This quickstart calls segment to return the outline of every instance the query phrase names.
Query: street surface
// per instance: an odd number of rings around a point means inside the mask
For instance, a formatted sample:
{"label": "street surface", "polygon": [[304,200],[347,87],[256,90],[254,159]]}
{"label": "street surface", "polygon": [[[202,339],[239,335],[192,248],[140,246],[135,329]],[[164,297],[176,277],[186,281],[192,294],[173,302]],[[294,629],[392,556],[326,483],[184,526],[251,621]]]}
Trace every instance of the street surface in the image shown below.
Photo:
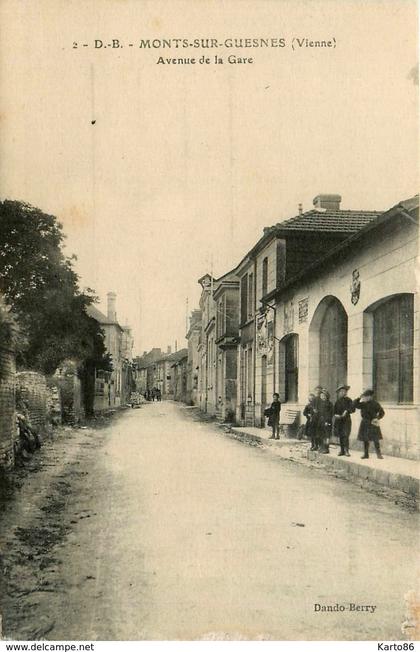
{"label": "street surface", "polygon": [[[415,566],[418,537],[417,516],[355,486],[312,469],[270,456],[267,452],[229,439],[215,425],[199,421],[196,411],[167,401],[124,412],[103,429],[69,430],[68,437],[44,445],[42,463],[16,493],[5,499],[0,523],[3,555],[3,634],[12,638],[107,640],[235,638],[254,639],[401,639],[406,612],[405,594],[416,587]],[[345,605],[345,612],[316,612],[314,605]],[[376,608],[349,612],[350,603]]]}

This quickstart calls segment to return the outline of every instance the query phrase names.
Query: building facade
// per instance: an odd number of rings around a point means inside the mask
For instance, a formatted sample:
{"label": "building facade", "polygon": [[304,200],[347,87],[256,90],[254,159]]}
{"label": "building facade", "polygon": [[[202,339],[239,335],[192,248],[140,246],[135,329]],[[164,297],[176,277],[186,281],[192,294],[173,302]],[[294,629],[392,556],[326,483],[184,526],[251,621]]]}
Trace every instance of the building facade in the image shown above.
{"label": "building facade", "polygon": [[[299,371],[298,356],[298,340],[294,335],[295,304],[291,301],[283,306],[282,318],[286,326],[286,332],[283,336],[284,340],[281,346],[276,345],[276,324],[279,314],[270,298],[274,296],[277,290],[303,270],[309,268],[340,244],[369,224],[380,214],[375,211],[347,210],[341,209],[341,195],[317,195],[313,201],[314,208],[306,212],[301,211],[294,217],[265,229],[263,237],[251,252],[255,259],[256,290],[255,347],[255,405],[254,416],[256,425],[264,425],[264,410],[271,401],[273,392],[279,392],[282,402],[296,403]],[[302,316],[306,309],[304,298],[297,308]],[[285,369],[284,375],[280,375],[279,368]]]}
{"label": "building facade", "polygon": [[183,349],[173,355],[173,361],[171,365],[171,386],[172,395],[173,400],[187,403],[187,380],[188,358],[188,349]]}
{"label": "building facade", "polygon": [[200,310],[193,310],[189,320],[189,328],[186,337],[188,347],[187,376],[187,385],[186,400],[187,404],[197,406],[199,402],[199,391],[198,387],[199,381],[199,359],[198,348],[201,330],[201,322],[202,316]]}
{"label": "building facade", "polygon": [[[345,382],[351,386],[350,395],[356,398],[365,388],[372,388],[386,411],[381,426],[384,438],[383,448],[386,453],[414,459],[418,457],[418,430],[420,398],[419,375],[419,302],[415,269],[418,263],[418,197],[399,204],[370,222],[315,263],[303,269],[267,295],[267,302],[275,303],[275,312],[278,361],[278,388],[282,400],[289,408],[302,410],[309,392],[318,384],[326,387],[334,400],[336,387]],[[357,413],[353,418],[352,439],[356,436],[359,418]]]}
{"label": "building facade", "polygon": [[211,275],[207,274],[198,281],[202,289],[200,300],[200,310],[202,315],[201,324],[201,330],[198,340],[198,404],[201,410],[211,415],[215,415],[216,411],[216,358],[215,329],[216,309],[213,297],[214,285],[214,279]]}
{"label": "building facade", "polygon": [[234,270],[217,280],[213,294],[213,298],[216,312],[216,331],[215,335],[216,355],[216,371],[215,376],[217,401],[215,415],[221,420],[231,422],[235,421],[237,402],[237,370],[239,331],[239,281]]}

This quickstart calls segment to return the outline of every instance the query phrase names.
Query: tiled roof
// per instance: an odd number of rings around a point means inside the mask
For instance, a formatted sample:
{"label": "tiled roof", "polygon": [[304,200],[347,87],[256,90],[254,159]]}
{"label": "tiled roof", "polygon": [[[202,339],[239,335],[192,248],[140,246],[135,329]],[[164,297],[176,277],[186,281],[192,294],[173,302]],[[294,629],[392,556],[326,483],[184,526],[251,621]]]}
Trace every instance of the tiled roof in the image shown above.
{"label": "tiled roof", "polygon": [[188,355],[188,349],[184,348],[173,353],[168,356],[168,359],[173,362],[177,362]]}
{"label": "tiled roof", "polygon": [[90,304],[86,309],[87,314],[101,324],[114,324],[122,328],[116,321],[111,320],[94,305]]}
{"label": "tiled roof", "polygon": [[87,314],[98,322],[101,323],[108,323],[108,319],[97,307],[92,304],[88,306],[87,306],[86,310]]}
{"label": "tiled roof", "polygon": [[[325,270],[325,266],[328,261],[336,261],[343,251],[351,247],[356,245],[365,237],[367,233],[372,232],[400,214],[404,214],[415,223],[418,223],[419,194],[415,196],[403,201],[387,210],[379,213],[369,212],[371,217],[365,224],[363,228],[354,230],[356,231],[336,246],[329,250],[324,256],[305,267],[297,274],[286,282],[281,288],[277,288],[269,293],[266,298],[269,299],[273,298],[281,292],[288,286],[292,286],[308,275],[313,275],[317,269]],[[415,214],[417,211],[417,219],[410,214]],[[355,211],[347,211],[354,213]]]}
{"label": "tiled roof", "polygon": [[272,228],[276,230],[306,231],[348,233],[357,232],[382,213],[379,211],[337,210],[318,210],[314,209],[278,223]]}

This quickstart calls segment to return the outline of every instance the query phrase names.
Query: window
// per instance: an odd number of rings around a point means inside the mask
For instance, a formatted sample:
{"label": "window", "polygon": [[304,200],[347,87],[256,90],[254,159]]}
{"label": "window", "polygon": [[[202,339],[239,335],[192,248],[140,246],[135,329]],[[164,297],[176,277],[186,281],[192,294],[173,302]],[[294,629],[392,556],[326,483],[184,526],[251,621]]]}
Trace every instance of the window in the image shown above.
{"label": "window", "polygon": [[298,398],[298,335],[292,334],[286,338],[285,343],[285,401],[297,402]]}
{"label": "window", "polygon": [[248,276],[248,303],[247,318],[250,319],[253,317],[253,313],[254,293],[254,275],[255,274],[251,273]]}
{"label": "window", "polygon": [[253,351],[251,346],[247,351],[247,398],[253,396]]}
{"label": "window", "polygon": [[267,257],[263,259],[262,266],[262,297],[263,297],[267,294],[268,284],[268,259]]}
{"label": "window", "polygon": [[378,400],[395,403],[409,403],[413,401],[413,333],[414,329],[413,302],[413,295],[406,294],[391,298],[380,305],[373,313],[373,376],[375,392]]}
{"label": "window", "polygon": [[246,273],[241,279],[241,324],[245,323],[247,320],[248,284],[248,277]]}
{"label": "window", "polygon": [[246,354],[246,350],[244,346],[242,346],[240,356],[240,384],[241,402],[243,405],[246,401],[246,384],[247,372],[246,367],[247,361]]}

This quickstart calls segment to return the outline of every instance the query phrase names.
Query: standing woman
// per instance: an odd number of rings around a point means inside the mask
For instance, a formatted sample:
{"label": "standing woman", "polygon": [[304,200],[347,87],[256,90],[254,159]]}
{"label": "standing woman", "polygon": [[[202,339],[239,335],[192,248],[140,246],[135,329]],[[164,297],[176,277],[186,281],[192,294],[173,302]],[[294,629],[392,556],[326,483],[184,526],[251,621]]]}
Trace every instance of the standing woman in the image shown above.
{"label": "standing woman", "polygon": [[382,419],[385,413],[381,405],[373,398],[374,394],[373,390],[369,389],[363,392],[360,397],[355,400],[353,404],[355,409],[360,409],[361,413],[361,421],[358,434],[358,440],[364,442],[364,454],[361,459],[369,459],[369,442],[373,440],[378,459],[383,459],[380,447],[380,440],[383,439],[378,420]]}

